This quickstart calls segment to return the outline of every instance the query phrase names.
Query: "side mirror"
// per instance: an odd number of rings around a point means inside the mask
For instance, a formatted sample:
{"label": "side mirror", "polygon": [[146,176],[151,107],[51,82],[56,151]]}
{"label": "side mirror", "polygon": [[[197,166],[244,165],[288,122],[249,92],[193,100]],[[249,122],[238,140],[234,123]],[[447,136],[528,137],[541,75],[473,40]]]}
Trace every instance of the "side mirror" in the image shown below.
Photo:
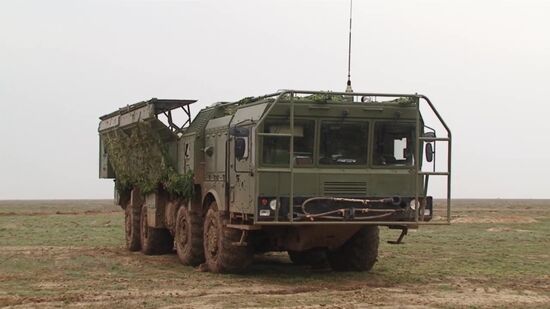
{"label": "side mirror", "polygon": [[426,132],[424,133],[424,137],[426,137],[435,138],[436,136],[435,132],[433,132],[429,131],[431,132]]}
{"label": "side mirror", "polygon": [[246,139],[242,137],[237,137],[235,140],[234,149],[235,153],[235,157],[237,160],[241,160],[245,157],[246,151]]}
{"label": "side mirror", "polygon": [[365,103],[369,103],[374,101],[373,100],[372,97],[368,96],[362,96],[361,98],[361,102]]}
{"label": "side mirror", "polygon": [[204,149],[205,154],[209,155],[207,156],[211,156],[213,155],[214,147],[212,146],[208,146],[205,148]]}
{"label": "side mirror", "polygon": [[432,143],[427,143],[425,146],[425,153],[427,162],[432,162],[434,158],[434,152]]}
{"label": "side mirror", "polygon": [[234,126],[229,129],[229,133],[231,136],[242,137],[248,137],[249,135],[249,128],[243,127],[238,127]]}

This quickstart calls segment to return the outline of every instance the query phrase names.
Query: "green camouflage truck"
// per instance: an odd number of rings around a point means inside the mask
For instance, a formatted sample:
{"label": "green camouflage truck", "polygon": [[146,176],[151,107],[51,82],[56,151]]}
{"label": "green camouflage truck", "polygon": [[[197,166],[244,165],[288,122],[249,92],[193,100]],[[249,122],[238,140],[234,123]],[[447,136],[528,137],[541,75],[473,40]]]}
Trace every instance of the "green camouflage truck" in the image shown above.
{"label": "green camouflage truck", "polygon": [[[196,266],[202,264],[213,272],[238,272],[248,268],[254,254],[272,251],[287,251],[293,263],[317,266],[322,263],[337,271],[369,271],[377,260],[379,241],[379,225],[402,231],[396,242],[400,242],[409,229],[425,224],[448,224],[450,220],[451,132],[429,99],[423,95],[282,90],[273,94],[214,104],[200,110],[192,120],[190,106],[196,100],[171,100],[153,99],[126,106],[112,113],[100,117],[99,132],[100,149],[99,172],[101,178],[113,178],[115,183],[115,202],[125,210],[125,232],[127,249],[148,254],[163,254],[175,251],[183,264]],[[446,203],[436,221],[432,197],[428,195],[429,176],[446,177]],[[444,130],[441,138],[424,122],[421,107],[427,110]],[[437,142],[445,144],[443,172],[435,169],[435,146]],[[185,122],[176,124],[177,113]]]}

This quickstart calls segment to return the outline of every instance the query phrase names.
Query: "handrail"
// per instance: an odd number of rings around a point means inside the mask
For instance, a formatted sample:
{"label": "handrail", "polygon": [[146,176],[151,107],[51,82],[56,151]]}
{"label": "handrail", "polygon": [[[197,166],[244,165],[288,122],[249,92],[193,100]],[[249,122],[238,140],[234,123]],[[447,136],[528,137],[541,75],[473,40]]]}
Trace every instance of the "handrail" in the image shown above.
{"label": "handrail", "polygon": [[[278,96],[275,100],[263,114],[257,122],[254,131],[255,136],[254,141],[256,144],[258,141],[258,137],[261,133],[257,132],[256,128],[259,128],[263,123],[267,117],[280,100],[283,95],[290,93],[289,91],[282,91],[266,96],[264,96],[263,99],[270,98],[268,97]],[[254,166],[255,170],[254,173],[257,174],[257,169],[259,164],[260,156],[258,152],[259,147],[255,147],[256,152]],[[258,196],[259,178],[261,177],[255,177],[254,196],[256,197]],[[257,206],[255,203],[254,208],[254,222],[259,222],[258,217]],[[275,216],[275,221],[278,221],[278,216]],[[291,176],[293,172],[291,169],[290,174],[291,172]],[[293,132],[293,127],[290,132]],[[288,159],[293,163],[292,162],[291,158]],[[293,218],[291,217],[291,224]]]}
{"label": "handrail", "polygon": [[286,93],[303,94],[326,94],[330,95],[355,96],[365,96],[388,97],[406,97],[417,98],[423,97],[423,95],[415,94],[409,94],[387,93],[374,93],[352,92],[343,92],[323,91],[319,91],[297,90],[282,90],[281,95]]}
{"label": "handrail", "polygon": [[275,137],[291,137],[292,134],[273,133],[258,133],[258,136],[262,136]]}
{"label": "handrail", "polygon": [[415,201],[416,207],[415,217],[417,217],[419,211],[418,202],[418,175],[425,175],[427,178],[429,175],[440,176],[446,176],[447,180],[447,195],[446,199],[447,204],[446,211],[447,216],[446,220],[449,225],[451,221],[451,170],[452,140],[452,134],[450,129],[428,97],[424,95],[418,95],[418,97],[424,100],[428,105],[446,131],[447,135],[447,138],[430,137],[423,137],[419,136],[419,131],[420,103],[419,101],[417,107],[418,111],[416,116],[417,118],[417,143],[416,162],[418,162],[419,152],[421,151],[420,144],[421,141],[446,141],[448,149],[447,154],[447,172],[425,172],[419,171],[419,164],[417,164],[415,169],[416,173],[415,177],[416,187],[416,197]]}
{"label": "handrail", "polygon": [[433,137],[420,137],[419,140],[424,141],[449,141],[449,138]]}

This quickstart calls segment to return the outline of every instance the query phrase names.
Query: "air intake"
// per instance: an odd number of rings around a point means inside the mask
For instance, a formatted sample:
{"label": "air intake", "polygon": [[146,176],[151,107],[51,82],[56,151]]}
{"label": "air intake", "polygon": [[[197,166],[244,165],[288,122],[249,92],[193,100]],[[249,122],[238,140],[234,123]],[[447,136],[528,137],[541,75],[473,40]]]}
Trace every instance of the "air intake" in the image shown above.
{"label": "air intake", "polygon": [[324,182],[323,190],[323,194],[326,196],[351,197],[363,197],[367,196],[367,186],[366,182]]}

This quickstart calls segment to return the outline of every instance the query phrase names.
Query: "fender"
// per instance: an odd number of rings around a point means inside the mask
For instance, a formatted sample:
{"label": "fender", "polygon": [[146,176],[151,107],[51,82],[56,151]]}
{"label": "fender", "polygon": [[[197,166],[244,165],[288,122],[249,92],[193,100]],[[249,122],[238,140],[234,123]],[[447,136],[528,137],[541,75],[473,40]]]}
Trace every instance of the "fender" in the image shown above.
{"label": "fender", "polygon": [[215,189],[209,189],[205,194],[203,198],[202,207],[202,211],[204,214],[207,210],[209,205],[212,201],[216,201],[217,204],[219,208],[224,208],[218,210],[225,210],[225,205],[221,205],[221,200],[219,197],[219,195]]}

